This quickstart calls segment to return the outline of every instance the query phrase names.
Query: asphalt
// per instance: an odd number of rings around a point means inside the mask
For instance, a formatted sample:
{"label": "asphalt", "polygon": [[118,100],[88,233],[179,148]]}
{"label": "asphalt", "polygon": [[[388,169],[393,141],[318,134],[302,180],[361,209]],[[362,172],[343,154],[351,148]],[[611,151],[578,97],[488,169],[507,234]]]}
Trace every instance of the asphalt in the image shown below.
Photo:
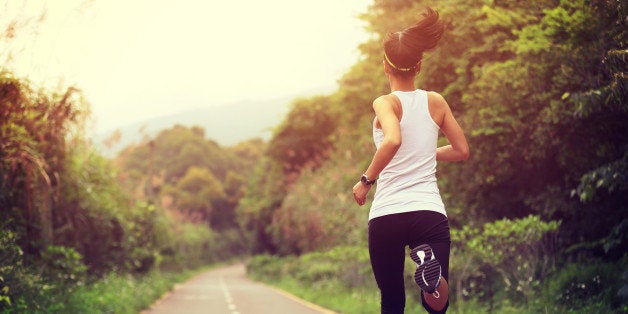
{"label": "asphalt", "polygon": [[243,263],[212,270],[203,273],[182,284],[176,285],[174,289],[165,295],[147,310],[140,312],[144,314],[181,313],[186,314],[206,313],[219,314],[262,314],[266,313],[287,314],[330,314],[334,312],[300,299],[288,293],[248,279]]}

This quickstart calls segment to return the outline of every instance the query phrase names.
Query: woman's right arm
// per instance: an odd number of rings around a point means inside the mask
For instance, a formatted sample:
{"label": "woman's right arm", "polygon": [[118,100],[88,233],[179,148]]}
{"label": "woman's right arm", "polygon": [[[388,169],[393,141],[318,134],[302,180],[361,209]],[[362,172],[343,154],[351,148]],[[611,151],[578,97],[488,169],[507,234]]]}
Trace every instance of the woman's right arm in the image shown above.
{"label": "woman's right arm", "polygon": [[450,144],[437,148],[436,155],[437,161],[460,161],[467,160],[470,154],[468,144],[462,129],[454,117],[450,107],[444,98],[439,94],[433,92],[429,94],[429,98],[430,107],[436,110],[436,114],[432,117],[436,116],[435,122],[439,125],[441,130],[447,138]]}

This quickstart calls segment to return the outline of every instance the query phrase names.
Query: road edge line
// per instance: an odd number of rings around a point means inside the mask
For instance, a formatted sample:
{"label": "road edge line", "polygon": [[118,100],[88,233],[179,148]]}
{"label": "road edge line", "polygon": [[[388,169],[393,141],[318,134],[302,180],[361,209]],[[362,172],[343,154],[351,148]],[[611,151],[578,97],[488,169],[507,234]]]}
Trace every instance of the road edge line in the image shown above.
{"label": "road edge line", "polygon": [[338,313],[328,309],[316,304],[310,302],[296,296],[290,293],[275,287],[266,284],[262,284],[268,287],[274,291],[286,297],[313,309],[325,314],[338,314]]}

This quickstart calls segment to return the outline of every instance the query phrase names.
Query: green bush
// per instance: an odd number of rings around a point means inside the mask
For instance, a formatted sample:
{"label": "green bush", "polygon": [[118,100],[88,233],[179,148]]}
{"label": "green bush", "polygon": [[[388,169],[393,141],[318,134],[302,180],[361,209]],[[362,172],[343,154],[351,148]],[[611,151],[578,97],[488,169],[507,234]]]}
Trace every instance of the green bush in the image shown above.
{"label": "green bush", "polygon": [[[498,274],[499,281],[485,282],[483,285],[491,289],[495,283],[501,282],[501,288],[497,287],[496,291],[490,291],[494,300],[496,295],[500,296],[504,294],[510,296],[511,300],[525,304],[536,301],[536,292],[541,284],[541,280],[553,271],[555,260],[553,249],[554,238],[560,224],[556,221],[543,222],[538,216],[531,215],[524,218],[511,220],[504,219],[482,225],[482,230],[472,230],[467,228],[462,231],[452,233],[457,237],[468,240],[457,244],[456,252],[460,251],[463,254],[468,254],[468,258],[475,261],[476,273],[479,271],[484,272],[487,277],[493,272]],[[475,272],[468,272],[464,275],[471,276]],[[488,267],[484,271],[477,266]],[[457,261],[453,264],[458,265]]]}
{"label": "green bush", "polygon": [[379,301],[379,293],[371,269],[367,247],[349,246],[339,246],[323,252],[314,252],[298,256],[281,257],[270,255],[259,255],[252,258],[247,264],[247,273],[253,278],[279,287],[307,300],[344,313],[366,313],[376,311]]}
{"label": "green bush", "polygon": [[606,263],[594,260],[589,263],[570,263],[561,268],[549,281],[549,290],[548,294],[555,297],[557,304],[572,309],[579,309],[603,306],[604,312],[612,312],[622,308],[628,306],[627,300],[619,294],[620,289],[628,284],[625,274],[628,264],[628,260],[624,259],[621,263]]}
{"label": "green bush", "polygon": [[0,311],[9,312],[23,312],[54,311],[63,308],[69,297],[77,288],[83,286],[85,282],[87,268],[81,261],[81,255],[71,248],[59,246],[48,246],[37,263],[27,266],[23,264],[21,249],[11,242],[15,240],[11,232],[5,230],[0,237],[1,256],[9,258],[3,259],[0,268]]}
{"label": "green bush", "polygon": [[165,250],[161,249],[164,254],[161,264],[162,269],[173,270],[181,270],[198,267],[212,262],[213,243],[215,242],[215,235],[211,229],[203,225],[197,225],[190,223],[183,223],[175,224],[171,221],[172,227],[171,236]]}
{"label": "green bush", "polygon": [[22,250],[17,244],[17,234],[6,228],[2,228],[0,235],[0,311],[37,311],[45,309],[53,309],[66,301],[69,294],[78,286],[84,283],[87,268],[81,261],[82,257],[75,249],[59,246],[49,246],[43,251],[39,260],[26,266],[24,260],[24,254]]}
{"label": "green bush", "polygon": [[63,309],[70,295],[78,288],[85,284],[87,267],[82,262],[82,257],[75,249],[61,246],[48,246],[46,250],[42,252],[41,263],[41,276],[46,293],[42,295],[43,305],[49,310]]}
{"label": "green bush", "polygon": [[368,251],[365,247],[339,246],[326,251],[320,252],[314,252],[302,255],[298,259],[289,269],[290,275],[307,284],[314,284],[326,281],[338,280],[346,288],[363,287],[373,281],[370,265]]}
{"label": "green bush", "polygon": [[12,305],[11,297],[17,289],[17,285],[20,274],[23,268],[22,263],[22,257],[23,253],[20,247],[16,243],[16,235],[10,230],[8,230],[3,227],[0,233],[0,310]]}
{"label": "green bush", "polygon": [[69,289],[67,292],[71,292],[71,286],[78,284],[85,280],[87,268],[82,262],[82,257],[75,249],[61,246],[48,246],[46,251],[42,252],[42,259],[44,263],[43,268],[43,276]]}
{"label": "green bush", "polygon": [[286,257],[282,258],[274,255],[263,254],[252,257],[247,264],[247,274],[257,280],[268,282],[275,282],[280,280],[283,276],[287,275],[286,268],[293,263],[295,257]]}

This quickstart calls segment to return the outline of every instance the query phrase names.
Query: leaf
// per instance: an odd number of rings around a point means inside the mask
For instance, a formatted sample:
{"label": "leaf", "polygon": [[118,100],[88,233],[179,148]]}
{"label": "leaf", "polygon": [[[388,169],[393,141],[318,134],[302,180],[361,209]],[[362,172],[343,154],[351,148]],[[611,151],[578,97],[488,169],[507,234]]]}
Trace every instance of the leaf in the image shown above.
{"label": "leaf", "polygon": [[561,100],[564,100],[569,98],[570,97],[570,93],[569,92],[565,92],[561,97]]}

